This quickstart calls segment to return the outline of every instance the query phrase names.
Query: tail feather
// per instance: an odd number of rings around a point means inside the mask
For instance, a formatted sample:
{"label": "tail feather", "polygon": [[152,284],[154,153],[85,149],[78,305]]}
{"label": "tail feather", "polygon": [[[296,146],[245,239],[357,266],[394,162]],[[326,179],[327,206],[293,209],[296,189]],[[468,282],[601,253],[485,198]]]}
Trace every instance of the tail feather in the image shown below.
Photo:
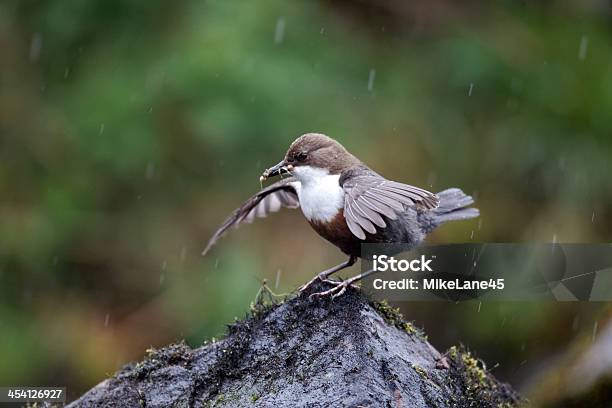
{"label": "tail feather", "polygon": [[438,193],[439,201],[440,201],[439,206],[435,209],[433,211],[439,214],[443,214],[452,211],[466,207],[474,203],[474,201],[472,197],[464,193],[461,189],[457,188],[450,188],[445,190]]}
{"label": "tail feather", "polygon": [[462,208],[464,209],[455,210],[451,212],[445,214],[441,214],[436,217],[436,221],[440,224],[445,222],[459,220],[464,220],[478,217],[481,214],[477,208]]}
{"label": "tail feather", "polygon": [[450,188],[440,192],[437,195],[440,201],[439,206],[432,210],[423,213],[419,220],[423,231],[427,233],[434,229],[441,224],[450,221],[471,219],[479,216],[480,212],[477,208],[467,207],[474,203],[474,199],[470,196],[465,194],[460,188]]}

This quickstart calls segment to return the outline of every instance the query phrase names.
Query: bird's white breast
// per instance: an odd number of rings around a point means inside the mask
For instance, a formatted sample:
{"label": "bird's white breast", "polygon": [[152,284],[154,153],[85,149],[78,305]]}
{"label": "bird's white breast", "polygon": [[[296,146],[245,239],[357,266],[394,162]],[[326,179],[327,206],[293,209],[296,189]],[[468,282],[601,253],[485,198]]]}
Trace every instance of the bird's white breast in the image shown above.
{"label": "bird's white breast", "polygon": [[339,184],[340,175],[331,175],[327,170],[306,166],[300,166],[293,169],[293,173],[299,182],[299,186],[296,186],[301,209],[305,217],[310,221],[318,221],[327,222],[331,221],[344,206],[344,192],[342,188]]}

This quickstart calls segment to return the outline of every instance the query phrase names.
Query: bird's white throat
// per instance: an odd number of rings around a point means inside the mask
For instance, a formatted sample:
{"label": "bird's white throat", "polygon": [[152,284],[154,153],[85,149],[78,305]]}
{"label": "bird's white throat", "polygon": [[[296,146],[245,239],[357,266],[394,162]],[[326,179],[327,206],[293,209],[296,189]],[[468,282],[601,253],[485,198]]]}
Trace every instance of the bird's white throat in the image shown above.
{"label": "bird's white throat", "polygon": [[310,221],[314,221],[329,222],[337,215],[338,211],[344,207],[344,192],[342,188],[339,184],[340,175],[331,175],[327,170],[309,166],[296,166],[292,172],[299,182],[295,187],[297,191],[301,209],[305,217]]}

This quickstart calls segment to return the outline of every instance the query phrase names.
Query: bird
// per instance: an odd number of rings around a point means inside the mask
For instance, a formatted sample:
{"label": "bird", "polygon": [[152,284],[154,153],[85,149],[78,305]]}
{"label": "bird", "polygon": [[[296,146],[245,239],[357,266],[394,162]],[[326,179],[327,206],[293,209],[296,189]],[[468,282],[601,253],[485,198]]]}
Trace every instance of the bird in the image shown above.
{"label": "bird", "polygon": [[410,250],[420,245],[431,231],[445,222],[479,217],[479,210],[471,206],[475,200],[458,188],[449,188],[436,194],[421,188],[384,178],[352,154],[336,140],[322,133],[307,133],[298,137],[290,146],[283,159],[277,164],[265,170],[260,178],[260,182],[278,175],[280,179],[257,192],[233,212],[213,234],[202,254],[207,254],[211,248],[228,230],[278,211],[282,208],[300,209],[312,228],[322,237],[340,249],[348,258],[343,262],[318,274],[311,280],[299,288],[300,295],[315,282],[323,281],[332,285],[331,289],[311,294],[310,297],[339,296],[374,270],[367,271],[345,280],[331,280],[329,276],[355,264],[359,258],[365,258],[362,248],[362,244],[400,245],[401,251]]}

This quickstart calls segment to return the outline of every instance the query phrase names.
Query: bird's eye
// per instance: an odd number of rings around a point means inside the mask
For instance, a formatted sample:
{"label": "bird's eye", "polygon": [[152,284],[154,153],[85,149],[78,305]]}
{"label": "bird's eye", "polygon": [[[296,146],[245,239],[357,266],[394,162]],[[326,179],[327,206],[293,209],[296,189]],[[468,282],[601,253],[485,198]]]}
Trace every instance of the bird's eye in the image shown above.
{"label": "bird's eye", "polygon": [[303,152],[301,152],[296,155],[296,159],[300,162],[302,162],[306,160],[307,158],[307,153]]}

